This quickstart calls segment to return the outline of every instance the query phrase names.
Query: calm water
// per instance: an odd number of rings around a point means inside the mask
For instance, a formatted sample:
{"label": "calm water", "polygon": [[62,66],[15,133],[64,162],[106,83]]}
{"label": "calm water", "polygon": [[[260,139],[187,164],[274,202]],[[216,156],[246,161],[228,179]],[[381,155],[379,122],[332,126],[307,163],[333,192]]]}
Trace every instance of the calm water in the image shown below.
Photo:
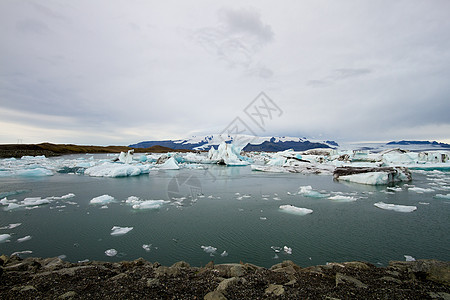
{"label": "calm water", "polygon": [[[81,175],[65,174],[36,178],[0,178],[0,193],[21,190],[27,191],[7,198],[20,200],[29,197],[61,196],[73,192],[76,197],[66,200],[59,200],[32,210],[20,209],[0,212],[0,228],[16,222],[22,225],[12,229],[1,229],[0,234],[12,234],[10,242],[0,243],[0,253],[10,254],[19,251],[33,250],[32,256],[49,257],[65,255],[67,261],[96,260],[132,260],[139,257],[169,265],[181,259],[199,267],[213,260],[217,263],[244,261],[267,267],[288,258],[302,266],[321,264],[332,261],[345,261],[362,260],[384,265],[390,260],[404,260],[404,254],[417,258],[433,258],[450,261],[450,200],[433,198],[437,194],[449,194],[450,173],[414,172],[412,185],[423,188],[433,188],[432,192],[418,193],[403,186],[402,190],[389,194],[386,188],[334,182],[331,176],[325,176],[252,172],[249,167],[208,166],[208,170],[191,169],[156,171],[136,177],[118,178],[95,178]],[[130,196],[154,200],[185,196],[184,206],[178,206],[172,201],[155,210],[136,210],[123,202]],[[334,195],[340,193],[357,198],[355,202],[338,202],[323,198],[310,198],[295,194],[300,186],[307,185]],[[372,205],[379,202],[418,206],[416,212],[406,213],[383,210]],[[286,204],[312,209],[314,213],[303,216],[285,213],[279,210],[279,206]],[[88,204],[91,199],[104,194],[112,195],[118,202],[109,204],[107,209]],[[110,236],[112,226],[133,227],[131,231],[121,236]],[[276,253],[271,246],[282,247],[286,245],[292,249],[292,254]],[[212,256],[204,251],[201,246],[217,247],[217,252]],[[115,257],[105,256],[105,250],[114,248],[119,252]],[[20,243],[16,239],[31,235],[31,240]],[[142,244],[152,244],[148,253],[142,248]],[[226,258],[219,255],[227,250]]]}

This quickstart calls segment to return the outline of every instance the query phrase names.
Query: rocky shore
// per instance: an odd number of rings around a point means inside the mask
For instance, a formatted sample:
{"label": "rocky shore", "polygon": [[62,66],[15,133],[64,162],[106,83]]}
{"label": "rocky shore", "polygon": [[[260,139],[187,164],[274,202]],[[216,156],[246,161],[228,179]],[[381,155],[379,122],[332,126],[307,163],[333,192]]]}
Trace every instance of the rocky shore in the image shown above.
{"label": "rocky shore", "polygon": [[203,267],[191,267],[187,262],[178,262],[169,267],[141,259],[116,263],[100,262],[70,263],[57,258],[30,258],[22,259],[16,255],[10,257],[3,255],[0,259],[0,299],[7,299],[450,299],[450,262],[431,260],[421,260],[409,262],[393,261],[386,267],[379,267],[363,262],[332,263],[326,265],[303,268],[289,261],[277,264],[268,269],[245,263],[215,265],[212,261]]}

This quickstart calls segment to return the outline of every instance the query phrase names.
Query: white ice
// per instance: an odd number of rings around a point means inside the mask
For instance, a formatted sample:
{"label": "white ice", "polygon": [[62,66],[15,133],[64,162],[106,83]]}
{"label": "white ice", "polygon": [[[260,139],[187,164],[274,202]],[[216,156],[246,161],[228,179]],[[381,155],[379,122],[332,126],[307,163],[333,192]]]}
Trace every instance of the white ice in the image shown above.
{"label": "white ice", "polygon": [[406,213],[415,211],[418,208],[415,206],[410,206],[400,205],[390,204],[382,202],[378,202],[373,205],[375,206],[382,209],[388,210],[392,210],[398,212],[404,212]]}
{"label": "white ice", "polygon": [[30,240],[32,237],[28,235],[22,238],[18,238],[17,241],[18,242],[20,243]]}
{"label": "white ice", "polygon": [[306,208],[302,208],[291,205],[282,205],[278,207],[280,208],[279,209],[284,212],[295,214],[303,216],[304,215],[310,214],[314,211],[313,210]]}
{"label": "white ice", "polygon": [[243,166],[251,164],[240,154],[242,150],[245,145],[238,145],[233,143],[228,145],[225,141],[219,145],[216,151],[212,146],[208,153],[208,158],[211,163],[223,163],[229,166]]}
{"label": "white ice", "polygon": [[161,165],[157,167],[160,169],[171,170],[176,170],[180,169],[180,168],[177,162],[173,156],[172,156]]}
{"label": "white ice", "polygon": [[216,252],[217,250],[218,249],[212,246],[201,246],[201,247],[205,252],[210,254],[210,256],[213,256]]}
{"label": "white ice", "polygon": [[133,227],[125,227],[113,226],[111,230],[113,232],[109,233],[113,236],[118,236],[123,235],[127,233],[133,229]]}
{"label": "white ice", "polygon": [[84,174],[94,177],[120,177],[137,176],[149,172],[150,166],[148,165],[133,165],[117,163],[107,162],[103,162],[105,163],[88,168],[84,172]]}
{"label": "white ice", "polygon": [[339,195],[335,195],[328,198],[329,199],[338,202],[353,202],[357,200],[357,198],[350,196]]}
{"label": "white ice", "polygon": [[283,247],[283,251],[287,254],[291,255],[292,253],[292,248],[285,246]]}
{"label": "white ice", "polygon": [[21,223],[14,223],[10,224],[8,226],[0,227],[0,229],[12,229],[17,227],[23,224]]}
{"label": "white ice", "polygon": [[317,191],[313,190],[311,186],[300,186],[298,193],[298,194],[302,195],[306,197],[319,198],[329,197],[331,195],[327,194],[323,194]]}
{"label": "white ice", "polygon": [[417,260],[413,257],[408,255],[404,255],[406,261],[410,262],[411,261],[415,261]]}
{"label": "white ice", "polygon": [[104,205],[110,203],[114,201],[114,197],[113,197],[109,195],[105,194],[94,198],[90,200],[90,204],[99,204]]}
{"label": "white ice", "polygon": [[0,234],[0,243],[9,242],[9,240],[11,237],[11,235],[9,234]]}
{"label": "white ice", "polygon": [[150,209],[158,209],[164,204],[169,202],[170,201],[160,200],[140,200],[139,197],[133,196],[129,196],[125,202],[126,204],[131,205],[133,209],[139,210]]}
{"label": "white ice", "polygon": [[413,187],[412,188],[408,188],[408,191],[414,191],[418,193],[425,193],[434,192],[434,189],[427,188]]}
{"label": "white ice", "polygon": [[227,251],[223,251],[221,254],[221,257],[225,257],[228,256],[228,252]]}
{"label": "white ice", "polygon": [[433,197],[435,198],[440,199],[449,199],[450,201],[450,194],[437,194]]}
{"label": "white ice", "polygon": [[110,257],[116,256],[118,252],[117,251],[116,249],[109,249],[105,251],[105,254]]}
{"label": "white ice", "polygon": [[151,250],[151,248],[152,244],[143,244],[142,247],[145,251],[150,252]]}
{"label": "white ice", "polygon": [[128,153],[122,152],[120,153],[119,157],[119,161],[126,164],[130,164],[133,160],[133,156],[134,150],[132,149],[127,152]]}

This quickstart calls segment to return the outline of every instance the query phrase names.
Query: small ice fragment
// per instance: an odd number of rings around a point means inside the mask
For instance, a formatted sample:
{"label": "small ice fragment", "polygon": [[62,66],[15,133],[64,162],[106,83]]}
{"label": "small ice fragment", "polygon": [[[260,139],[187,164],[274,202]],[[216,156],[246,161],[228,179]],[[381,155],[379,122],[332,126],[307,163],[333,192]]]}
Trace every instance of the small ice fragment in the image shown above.
{"label": "small ice fragment", "polygon": [[423,193],[434,192],[434,189],[427,188],[413,187],[411,188],[409,188],[408,191],[414,191],[418,193]]}
{"label": "small ice fragment", "polygon": [[408,255],[404,255],[406,261],[416,261],[414,257]]}
{"label": "small ice fragment", "polygon": [[283,251],[287,254],[291,255],[292,253],[292,248],[285,246],[283,247]]}
{"label": "small ice fragment", "polygon": [[12,229],[17,227],[21,225],[23,223],[14,223],[12,224],[7,225],[9,226],[0,227],[0,229]]}
{"label": "small ice fragment", "polygon": [[428,205],[431,203],[425,202],[419,202],[419,204],[424,205]]}
{"label": "small ice fragment", "polygon": [[32,237],[29,235],[26,236],[22,238],[18,238],[17,241],[18,242],[20,243],[23,242],[30,240]]}
{"label": "small ice fragment", "polygon": [[260,220],[267,220],[267,217],[260,217]]}
{"label": "small ice fragment", "polygon": [[78,263],[84,263],[89,262],[89,259],[86,259],[78,261]]}
{"label": "small ice fragment", "polygon": [[282,200],[278,197],[274,197],[273,200],[279,201]]}
{"label": "small ice fragment", "polygon": [[284,212],[300,215],[305,215],[310,214],[314,211],[313,210],[306,208],[302,208],[290,205],[283,205],[279,206],[279,209]]}
{"label": "small ice fragment", "polygon": [[9,242],[9,238],[11,238],[11,235],[9,234],[0,234],[0,243]]}
{"label": "small ice fragment", "polygon": [[142,247],[145,251],[150,252],[151,250],[151,248],[152,244],[143,244]]}
{"label": "small ice fragment", "polygon": [[280,247],[275,246],[271,246],[272,251],[273,250],[277,253],[281,252],[282,248]]}
{"label": "small ice fragment", "polygon": [[90,200],[90,204],[100,204],[104,205],[110,203],[114,201],[114,197],[113,197],[109,195],[105,194],[106,195],[99,196],[94,198]]}
{"label": "small ice fragment", "polygon": [[118,250],[113,249],[109,249],[105,251],[105,254],[110,257],[116,256],[118,252],[116,251]]}
{"label": "small ice fragment", "polygon": [[436,194],[434,197],[434,198],[441,199],[450,199],[450,194]]}
{"label": "small ice fragment", "polygon": [[357,200],[355,197],[347,196],[337,195],[335,196],[330,197],[327,199],[333,200],[339,202],[353,202]]}
{"label": "small ice fragment", "polygon": [[113,232],[109,233],[114,236],[118,236],[123,235],[127,233],[133,229],[133,227],[125,227],[113,226],[111,230]]}
{"label": "small ice fragment", "polygon": [[391,210],[399,212],[404,212],[406,213],[411,212],[416,210],[418,208],[415,206],[409,206],[390,204],[382,202],[378,202],[373,205],[379,208],[387,210]]}
{"label": "small ice fragment", "polygon": [[99,208],[101,209],[108,209],[108,206],[106,205],[104,205]]}
{"label": "small ice fragment", "polygon": [[11,256],[20,256],[22,254],[31,254],[34,252],[30,250],[24,250],[26,251],[21,251],[12,253]]}
{"label": "small ice fragment", "polygon": [[66,259],[68,257],[64,254],[60,255],[57,257],[62,260]]}
{"label": "small ice fragment", "polygon": [[227,251],[223,251],[221,254],[222,257],[224,257],[228,256],[228,252]]}
{"label": "small ice fragment", "polygon": [[201,247],[205,252],[210,254],[210,256],[214,256],[214,254],[217,250],[218,249],[212,246],[201,246]]}

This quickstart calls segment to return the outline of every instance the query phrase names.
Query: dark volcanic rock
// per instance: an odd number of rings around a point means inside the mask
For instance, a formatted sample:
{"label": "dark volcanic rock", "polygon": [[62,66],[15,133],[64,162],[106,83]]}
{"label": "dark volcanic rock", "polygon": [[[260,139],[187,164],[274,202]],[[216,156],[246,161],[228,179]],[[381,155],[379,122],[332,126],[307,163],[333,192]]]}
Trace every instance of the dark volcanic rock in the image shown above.
{"label": "dark volcanic rock", "polygon": [[21,259],[15,256],[11,257],[1,256],[0,262],[3,273],[0,273],[0,299],[446,299],[450,296],[449,275],[449,262],[430,260],[422,260],[411,262],[391,262],[388,267],[382,268],[363,262],[333,263],[327,265],[302,268],[291,261],[285,261],[268,269],[248,264],[233,264],[215,265],[211,263],[202,268],[192,267],[187,262],[179,262],[167,267],[140,259],[115,263],[101,262],[71,263],[55,258],[44,259],[34,258]]}

